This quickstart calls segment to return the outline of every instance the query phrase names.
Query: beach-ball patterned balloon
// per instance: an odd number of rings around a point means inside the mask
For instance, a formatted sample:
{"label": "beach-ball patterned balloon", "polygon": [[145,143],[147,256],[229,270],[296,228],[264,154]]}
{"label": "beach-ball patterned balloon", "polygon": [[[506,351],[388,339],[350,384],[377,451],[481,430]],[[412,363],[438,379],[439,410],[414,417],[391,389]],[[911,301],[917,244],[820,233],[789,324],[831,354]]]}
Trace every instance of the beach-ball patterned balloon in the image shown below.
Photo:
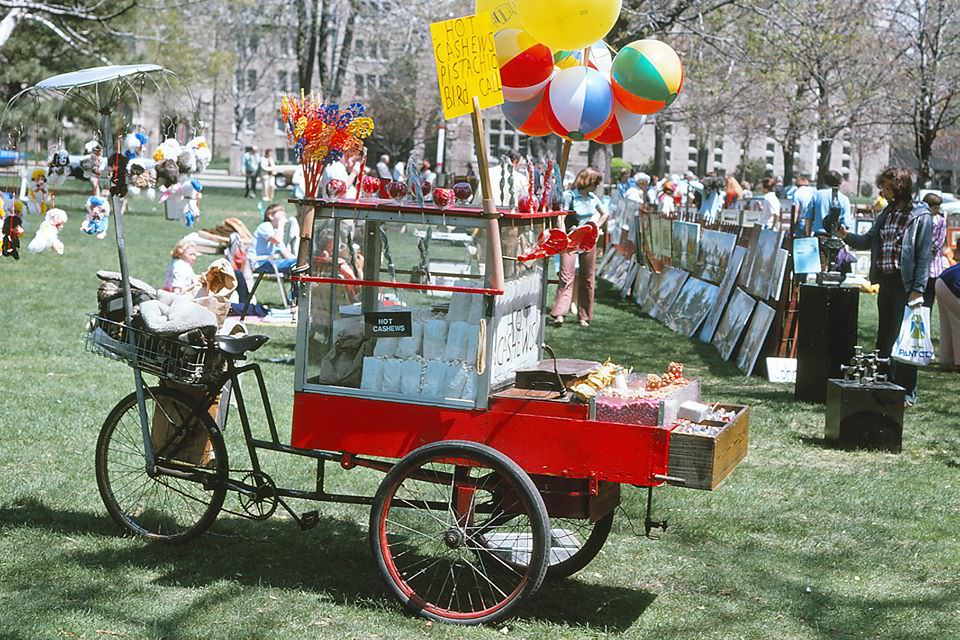
{"label": "beach-ball patterned balloon", "polygon": [[537,137],[548,135],[553,132],[551,125],[546,116],[545,90],[527,101],[513,101],[505,100],[501,107],[504,118],[518,131],[527,135]]}
{"label": "beach-ball patterned balloon", "polygon": [[602,144],[619,144],[635,136],[645,124],[647,116],[633,113],[629,111],[615,101],[614,108],[614,115],[604,130],[595,138],[595,142]]}
{"label": "beach-ball patterned balloon", "polygon": [[633,42],[621,49],[614,59],[611,73],[614,93],[618,102],[632,112],[639,114],[653,114],[672,104],[681,90],[684,77],[683,65],[675,51],[669,45],[657,40],[646,39]]}
{"label": "beach-ball patterned balloon", "polygon": [[[610,50],[604,42],[601,41],[594,44],[590,47],[590,56],[587,66],[598,70],[605,74],[610,74],[613,59]],[[573,51],[560,51],[554,52],[554,65],[561,69],[564,69],[582,65],[582,50],[577,50]]]}
{"label": "beach-ball patterned balloon", "polygon": [[528,100],[541,92],[554,74],[553,54],[548,47],[535,41],[528,33],[517,29],[502,29],[494,37],[504,96],[505,100],[518,101]]}
{"label": "beach-ball patterned balloon", "polygon": [[609,122],[613,114],[613,95],[609,79],[598,71],[587,67],[576,67],[559,71],[549,85],[544,98],[547,116],[554,133],[574,141],[590,140],[599,135]]}

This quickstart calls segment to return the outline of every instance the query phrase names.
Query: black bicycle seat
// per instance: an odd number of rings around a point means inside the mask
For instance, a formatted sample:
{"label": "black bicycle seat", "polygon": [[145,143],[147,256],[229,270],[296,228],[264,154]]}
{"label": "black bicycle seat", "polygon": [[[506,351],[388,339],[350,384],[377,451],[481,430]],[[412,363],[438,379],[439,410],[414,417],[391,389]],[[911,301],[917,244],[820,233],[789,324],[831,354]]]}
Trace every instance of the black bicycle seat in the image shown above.
{"label": "black bicycle seat", "polygon": [[270,337],[263,335],[249,335],[247,336],[216,336],[216,343],[219,350],[230,356],[240,356],[248,352],[255,351],[268,341]]}

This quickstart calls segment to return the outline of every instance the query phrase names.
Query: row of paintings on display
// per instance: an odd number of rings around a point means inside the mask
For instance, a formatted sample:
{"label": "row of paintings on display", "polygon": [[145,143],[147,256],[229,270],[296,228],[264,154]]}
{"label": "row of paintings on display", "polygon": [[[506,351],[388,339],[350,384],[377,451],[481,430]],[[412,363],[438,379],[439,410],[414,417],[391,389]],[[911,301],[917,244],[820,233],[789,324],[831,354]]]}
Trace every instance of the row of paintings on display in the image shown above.
{"label": "row of paintings on display", "polygon": [[[641,229],[644,235],[644,246],[653,258],[670,257],[670,265],[688,272],[700,279],[715,284],[721,283],[737,241],[737,234],[701,228],[701,224],[668,219],[656,216],[644,216],[641,221]],[[779,300],[780,293],[790,253],[781,247],[783,242],[783,232],[755,227],[742,230],[747,240],[748,254],[737,283],[755,297],[762,300]]]}
{"label": "row of paintings on display", "polygon": [[[714,345],[725,360],[729,360],[737,349],[737,366],[749,376],[753,371],[776,314],[775,308],[766,302],[779,299],[789,253],[781,248],[782,234],[776,231],[755,229],[747,231],[750,241],[748,247],[736,246],[735,234],[706,230],[700,236],[697,224],[680,222],[672,237],[683,239],[671,260],[674,264],[657,273],[639,266],[634,255],[627,256],[610,246],[605,253],[598,270],[598,276],[620,289],[623,298],[631,295],[642,311],[676,332]],[[695,243],[690,240],[695,234],[699,240]]]}

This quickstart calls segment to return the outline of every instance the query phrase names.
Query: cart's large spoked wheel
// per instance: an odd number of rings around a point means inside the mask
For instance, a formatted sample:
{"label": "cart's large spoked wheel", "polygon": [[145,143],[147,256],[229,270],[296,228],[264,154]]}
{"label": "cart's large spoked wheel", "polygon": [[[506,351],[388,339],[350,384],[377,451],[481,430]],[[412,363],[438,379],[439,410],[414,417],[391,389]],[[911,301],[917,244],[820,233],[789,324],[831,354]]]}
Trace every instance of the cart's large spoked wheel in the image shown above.
{"label": "cart's large spoked wheel", "polygon": [[227,454],[221,433],[207,413],[197,409],[189,396],[167,388],[152,388],[144,391],[156,470],[147,472],[145,450],[135,392],[121,400],[108,416],[100,432],[96,452],[96,478],[101,497],[112,519],[128,533],[166,542],[184,542],[204,532],[213,522],[222,506],[226,492],[225,480],[228,474]]}
{"label": "cart's large spoked wheel", "polygon": [[384,578],[399,600],[420,616],[440,621],[467,624],[489,623],[502,619],[539,587],[546,573],[549,542],[549,521],[542,498],[527,474],[510,459],[487,446],[470,442],[446,441],[426,445],[409,454],[386,475],[377,492],[371,514],[370,533],[372,552]]}
{"label": "cart's large spoked wheel", "polygon": [[570,576],[587,566],[601,550],[607,539],[611,529],[614,516],[612,512],[594,522],[587,519],[551,518],[551,548],[547,574],[548,579],[562,579]]}

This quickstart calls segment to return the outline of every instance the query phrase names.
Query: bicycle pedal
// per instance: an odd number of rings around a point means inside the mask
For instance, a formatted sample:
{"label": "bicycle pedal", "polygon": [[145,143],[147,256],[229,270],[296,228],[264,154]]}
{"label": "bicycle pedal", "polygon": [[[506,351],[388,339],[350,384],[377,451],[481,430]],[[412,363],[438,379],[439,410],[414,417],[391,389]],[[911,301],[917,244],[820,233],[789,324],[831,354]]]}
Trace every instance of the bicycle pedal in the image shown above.
{"label": "bicycle pedal", "polygon": [[302,514],[299,522],[301,530],[304,531],[314,528],[319,522],[319,515],[318,511],[311,511]]}

